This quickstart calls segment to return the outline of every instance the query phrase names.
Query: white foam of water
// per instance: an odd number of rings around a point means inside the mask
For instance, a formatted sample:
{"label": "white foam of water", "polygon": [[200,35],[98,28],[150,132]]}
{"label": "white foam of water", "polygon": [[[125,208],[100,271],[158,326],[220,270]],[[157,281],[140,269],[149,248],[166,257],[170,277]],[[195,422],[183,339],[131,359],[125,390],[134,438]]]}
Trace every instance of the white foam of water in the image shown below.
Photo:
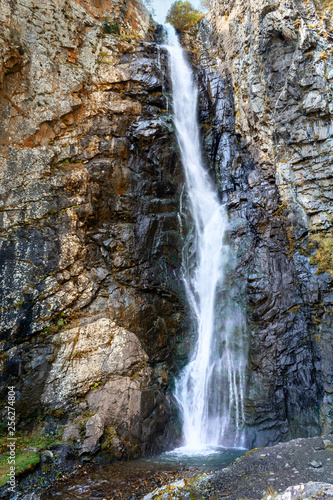
{"label": "white foam of water", "polygon": [[225,300],[225,314],[216,314],[221,305],[217,299],[218,292],[223,290],[226,266],[229,258],[230,250],[224,243],[225,232],[228,227],[228,217],[224,206],[220,203],[215,189],[203,165],[197,116],[197,104],[198,92],[192,76],[192,72],[173,28],[168,26],[168,42],[166,46],[168,50],[172,84],[174,121],[186,179],[186,186],[195,228],[196,264],[194,270],[185,255],[183,261],[183,271],[185,287],[190,306],[195,316],[198,335],[194,353],[176,383],[175,395],[183,412],[183,431],[186,449],[201,453],[205,450],[210,453],[210,448],[215,446],[238,447],[244,446],[244,396],[246,361],[244,342],[244,319],[240,311],[229,309]]}

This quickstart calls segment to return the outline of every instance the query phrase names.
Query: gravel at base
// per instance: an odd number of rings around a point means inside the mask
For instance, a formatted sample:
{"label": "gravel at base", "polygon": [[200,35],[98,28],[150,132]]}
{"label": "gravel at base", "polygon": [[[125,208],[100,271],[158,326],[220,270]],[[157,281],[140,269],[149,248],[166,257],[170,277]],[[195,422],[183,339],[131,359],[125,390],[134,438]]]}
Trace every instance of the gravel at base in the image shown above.
{"label": "gravel at base", "polygon": [[283,492],[290,486],[302,483],[314,482],[333,483],[333,434],[328,436],[293,440],[286,443],[281,443],[272,447],[253,450],[236,460],[228,467],[216,473],[208,480],[205,491],[209,498],[221,498],[231,500],[247,499],[252,500],[260,500],[269,492]]}
{"label": "gravel at base", "polygon": [[311,482],[303,484],[290,487],[283,493],[276,496],[274,500],[304,500],[308,499],[313,500],[317,500],[333,499],[333,486],[332,484],[316,482]]}
{"label": "gravel at base", "polygon": [[[30,492],[25,498],[24,493],[15,498],[30,500],[49,500],[56,496],[60,499],[74,499],[139,500],[146,496],[151,500],[159,499],[168,500],[174,499],[183,500],[262,500],[273,500],[277,493],[282,493],[292,486],[301,485],[291,493],[286,492],[279,500],[309,499],[314,500],[333,500],[328,486],[328,493],[312,494],[302,494],[302,485],[311,482],[333,484],[333,434],[327,436],[294,440],[271,447],[251,450],[222,470],[204,473],[198,469],[183,467],[166,471],[164,465],[148,464],[146,460],[105,464],[91,464],[81,469],[81,473],[53,484],[47,491],[42,492],[35,475],[27,478],[28,484],[21,486],[30,486]],[[309,487],[320,490],[319,485],[310,485]]]}

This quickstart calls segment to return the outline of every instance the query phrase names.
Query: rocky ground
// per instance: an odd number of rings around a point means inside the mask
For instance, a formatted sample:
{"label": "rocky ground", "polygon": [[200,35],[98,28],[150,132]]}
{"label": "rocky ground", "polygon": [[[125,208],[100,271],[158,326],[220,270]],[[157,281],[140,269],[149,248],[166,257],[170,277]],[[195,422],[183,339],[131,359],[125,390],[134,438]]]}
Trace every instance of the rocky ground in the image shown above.
{"label": "rocky ground", "polygon": [[281,492],[292,485],[307,483],[311,481],[318,482],[333,483],[333,435],[331,439],[318,437],[314,438],[293,440],[287,443],[281,443],[269,448],[257,449],[236,460],[233,464],[215,475],[208,483],[213,490],[218,492],[217,498],[227,498],[234,500],[243,498],[254,499],[259,499],[265,496],[269,491],[276,492]]}
{"label": "rocky ground", "polygon": [[11,498],[26,500],[48,500],[56,496],[61,500],[75,498],[119,500],[223,499],[230,500],[255,500],[328,499],[333,498],[333,434],[321,437],[298,439],[268,447],[251,450],[222,470],[203,473],[201,468],[168,466],[143,459],[127,462],[81,465],[75,469],[68,467],[64,474],[58,474],[58,480],[47,489],[38,478],[38,472],[23,480],[20,486],[21,493]]}
{"label": "rocky ground", "polygon": [[[333,435],[328,436],[293,440],[287,443],[280,443],[272,447],[252,450],[233,462],[230,466],[207,477],[200,477],[193,481],[184,481],[166,488],[162,497],[160,490],[145,496],[143,500],[164,499],[211,499],[248,500],[273,499],[285,500],[295,498],[327,499],[333,497],[333,487],[328,486],[333,483]],[[295,485],[299,486],[293,490],[284,491]],[[319,484],[305,486],[311,482]]]}

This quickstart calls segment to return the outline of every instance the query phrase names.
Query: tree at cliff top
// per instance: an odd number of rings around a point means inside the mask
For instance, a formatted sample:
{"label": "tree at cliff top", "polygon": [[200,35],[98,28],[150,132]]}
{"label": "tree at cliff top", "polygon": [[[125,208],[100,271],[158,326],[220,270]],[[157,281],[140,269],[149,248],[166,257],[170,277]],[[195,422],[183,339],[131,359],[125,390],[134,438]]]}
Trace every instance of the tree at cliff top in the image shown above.
{"label": "tree at cliff top", "polygon": [[195,25],[203,18],[203,14],[194,8],[188,0],[184,2],[180,0],[176,0],[171,6],[167,14],[166,22],[171,24],[176,30],[183,31]]}

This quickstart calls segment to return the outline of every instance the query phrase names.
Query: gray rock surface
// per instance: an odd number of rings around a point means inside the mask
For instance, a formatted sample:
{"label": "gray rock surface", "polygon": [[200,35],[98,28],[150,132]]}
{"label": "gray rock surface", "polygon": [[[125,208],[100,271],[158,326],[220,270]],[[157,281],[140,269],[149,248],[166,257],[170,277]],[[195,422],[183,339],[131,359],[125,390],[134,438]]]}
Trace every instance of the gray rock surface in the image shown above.
{"label": "gray rock surface", "polygon": [[[183,179],[166,98],[165,55],[153,41],[154,26],[147,11],[137,0],[89,2],[79,0],[43,1],[21,0],[13,3],[4,1],[0,10],[0,137],[1,147],[0,170],[1,220],[0,256],[1,280],[0,360],[1,390],[4,398],[8,385],[14,384],[17,392],[16,412],[20,426],[40,414],[47,432],[61,432],[84,452],[94,452],[103,440],[102,429],[115,436],[118,457],[134,455],[166,447],[170,439],[164,425],[172,413],[172,401],[164,395],[172,368],[186,357],[181,334],[187,321],[180,270],[181,235],[178,214]],[[114,406],[102,402],[113,396]],[[100,419],[100,425],[92,425],[91,418]],[[135,419],[135,438],[130,434]]]}
{"label": "gray rock surface", "polygon": [[[330,498],[333,485],[333,454],[324,448],[323,437],[291,440],[287,443],[280,443],[272,447],[261,449],[252,450],[239,458],[231,465],[210,477],[207,482],[206,493],[212,494],[217,492],[216,498],[227,498],[231,500],[237,500],[244,498],[256,500],[260,499],[267,500],[296,498],[295,494],[298,487],[299,498],[308,498],[313,495],[312,499]],[[317,469],[309,467],[309,459],[322,462],[323,466]],[[324,487],[324,493],[320,497],[320,492]]]}
{"label": "gray rock surface", "polygon": [[327,498],[325,499],[333,498],[333,485],[328,483],[309,482],[305,484],[300,484],[293,486],[289,487],[285,492],[279,495],[275,496],[275,500],[290,500],[295,499],[314,500],[317,498]]}
{"label": "gray rock surface", "polygon": [[229,282],[232,286],[234,306],[248,319],[250,369],[246,405],[249,446],[270,444],[282,439],[332,431],[332,365],[333,361],[332,336],[332,275],[320,272],[318,265],[331,251],[317,259],[317,248],[324,248],[324,241],[331,241],[332,218],[331,125],[331,79],[333,64],[331,53],[331,13],[318,12],[312,2],[229,1],[215,0],[209,13],[198,29],[184,36],[183,40],[197,69],[201,93],[200,111],[207,163],[219,187],[221,198],[228,204],[230,217],[230,239],[235,258],[229,269]]}
{"label": "gray rock surface", "polygon": [[[184,181],[170,113],[170,88],[166,68],[166,51],[155,42],[161,35],[138,0],[87,2],[83,0],[21,0],[1,5],[0,56],[0,193],[2,201],[0,251],[1,297],[0,346],[1,395],[11,383],[17,387],[17,416],[20,423],[43,413],[45,429],[62,434],[83,453],[93,453],[103,445],[116,459],[163,449],[178,432],[172,398],[168,394],[175,374],[186,361],[193,336],[180,270],[184,239],[190,228],[183,189]],[[199,114],[203,132],[205,160],[230,214],[229,240],[233,250],[226,281],[236,313],[246,320],[249,342],[249,380],[246,397],[246,415],[249,447],[275,443],[280,440],[332,431],[333,419],[332,274],[321,272],[324,259],[317,256],[317,248],[328,252],[332,241],[332,59],[332,21],[329,13],[318,12],[311,1],[213,0],[212,9],[200,26],[182,37],[194,64],[201,93]]]}

